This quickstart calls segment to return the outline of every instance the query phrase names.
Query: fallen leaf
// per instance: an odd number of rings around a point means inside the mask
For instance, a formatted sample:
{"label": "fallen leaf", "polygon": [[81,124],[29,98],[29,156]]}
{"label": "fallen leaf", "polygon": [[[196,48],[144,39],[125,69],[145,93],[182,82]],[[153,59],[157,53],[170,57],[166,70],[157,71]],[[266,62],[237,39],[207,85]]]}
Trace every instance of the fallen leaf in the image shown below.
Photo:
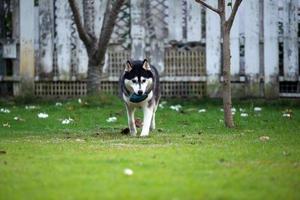
{"label": "fallen leaf", "polygon": [[137,128],[142,128],[143,124],[143,122],[140,118],[136,118],[138,119],[135,119],[135,124]]}
{"label": "fallen leaf", "polygon": [[258,139],[261,139],[259,140],[265,142],[269,140],[271,138],[268,136],[262,136]]}
{"label": "fallen leaf", "polygon": [[1,124],[4,126],[2,127],[6,127],[10,128],[11,126],[8,122],[6,123]]}

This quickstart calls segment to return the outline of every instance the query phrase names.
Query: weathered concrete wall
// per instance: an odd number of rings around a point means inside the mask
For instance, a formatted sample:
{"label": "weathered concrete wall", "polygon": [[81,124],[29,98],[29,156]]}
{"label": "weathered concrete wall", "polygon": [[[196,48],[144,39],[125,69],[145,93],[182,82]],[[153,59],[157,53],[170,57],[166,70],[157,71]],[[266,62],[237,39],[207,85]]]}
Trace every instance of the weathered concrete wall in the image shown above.
{"label": "weathered concrete wall", "polygon": [[299,71],[298,44],[298,11],[297,11],[299,1],[297,0],[284,0],[283,8],[284,14],[283,18],[284,36],[284,79],[294,81],[298,80]]}
{"label": "weathered concrete wall", "polygon": [[29,0],[27,1],[19,1],[20,17],[20,64],[19,62],[20,69],[19,73],[20,73],[21,80],[20,84],[21,86],[20,93],[21,95],[34,94],[34,68],[35,64],[34,49],[34,0]]}
{"label": "weathered concrete wall", "polygon": [[[220,78],[221,70],[221,44],[220,46],[221,39],[220,41],[221,35],[220,24],[220,20],[219,16],[215,13],[209,10],[206,10],[206,58],[207,80],[207,88],[208,96],[213,97],[219,97],[222,95],[221,90]],[[210,0],[206,2],[215,7],[217,7],[217,1],[213,0]]]}
{"label": "weathered concrete wall", "polygon": [[[233,96],[259,96],[264,92],[265,97],[274,98],[279,96],[279,81],[299,81],[298,26],[297,10],[300,6],[299,0],[271,0],[255,1],[249,0],[243,1],[235,19],[230,36],[231,40],[231,74],[234,80],[233,89]],[[130,0],[128,15],[121,15],[128,21],[118,24],[115,29],[122,29],[121,25],[130,27],[130,33],[126,37],[126,43],[132,45],[130,50],[123,46],[117,49],[125,49],[132,54],[127,58],[140,59],[149,58],[154,65],[158,67],[159,71],[165,76],[165,49],[175,44],[184,48],[186,44],[196,42],[206,46],[206,74],[195,74],[194,76],[206,76],[208,97],[220,97],[222,91],[221,82],[222,78],[221,65],[221,46],[220,23],[219,16],[210,10],[206,10],[206,22],[201,14],[203,7],[193,1],[185,0]],[[32,85],[32,81],[35,76],[37,80],[56,80],[66,81],[83,80],[86,76],[88,59],[85,48],[78,35],[67,0],[51,0],[40,0],[38,22],[34,14],[33,0],[24,1],[20,0],[13,0],[20,4],[20,53],[20,68],[13,70],[22,77],[22,85]],[[107,0],[91,0],[88,12],[91,16],[85,21],[86,25],[98,37],[100,33]],[[284,63],[283,76],[279,78],[279,52],[278,47],[279,39],[283,41]],[[34,47],[33,42],[35,34],[39,34],[35,41],[39,41],[36,59],[36,74],[34,74]],[[123,35],[115,32],[111,48],[119,45],[118,37],[124,40]],[[76,0],[80,8],[81,16],[88,14],[82,12],[85,5],[82,0]],[[280,20],[283,25],[283,35],[278,34],[278,26]],[[212,6],[217,7],[217,0],[206,0]],[[105,58],[116,63],[121,61],[111,59]],[[231,12],[231,8],[227,7],[228,16]],[[39,24],[38,28],[34,29],[34,24]],[[202,31],[205,24],[206,31]],[[111,71],[105,68],[106,73]],[[282,17],[278,16],[280,11]],[[38,29],[38,33],[33,32]]]}
{"label": "weathered concrete wall", "polygon": [[254,96],[258,97],[260,93],[259,90],[259,82],[260,64],[259,59],[260,61],[259,42],[259,1],[246,1],[242,3],[244,3],[245,9],[245,61],[245,73],[247,77],[247,83],[246,92],[247,96]]}
{"label": "weathered concrete wall", "polygon": [[278,74],[279,70],[278,45],[278,23],[273,19],[276,19],[278,14],[278,0],[264,0],[264,57],[264,69],[265,77],[264,75],[265,81],[265,97],[270,98],[277,98],[279,95],[279,79]]}

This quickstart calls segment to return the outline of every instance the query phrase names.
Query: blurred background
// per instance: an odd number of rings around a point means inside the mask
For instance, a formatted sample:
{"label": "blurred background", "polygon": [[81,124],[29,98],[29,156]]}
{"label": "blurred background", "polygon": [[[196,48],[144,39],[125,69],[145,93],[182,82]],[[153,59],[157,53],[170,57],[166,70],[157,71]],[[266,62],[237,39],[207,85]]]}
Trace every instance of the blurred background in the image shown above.
{"label": "blurred background", "polygon": [[[105,64],[101,81],[101,91],[113,94],[118,94],[118,79],[124,68],[124,63],[129,59],[149,59],[152,65],[157,67],[161,75],[162,96],[167,97],[221,97],[222,69],[221,54],[222,38],[220,31],[219,16],[201,6],[192,0],[127,0],[120,11],[105,57]],[[68,0],[0,0],[0,95],[17,96],[28,92],[37,96],[48,97],[74,97],[86,94],[87,63],[88,59],[86,51],[78,35]],[[233,98],[257,97],[271,98],[288,97],[300,97],[299,70],[299,42],[300,0],[244,0],[239,9],[231,33],[231,64]],[[107,0],[77,0],[86,29],[99,36],[106,8]],[[217,0],[206,0],[209,4],[217,6]],[[231,6],[227,6],[227,13],[231,12]]]}

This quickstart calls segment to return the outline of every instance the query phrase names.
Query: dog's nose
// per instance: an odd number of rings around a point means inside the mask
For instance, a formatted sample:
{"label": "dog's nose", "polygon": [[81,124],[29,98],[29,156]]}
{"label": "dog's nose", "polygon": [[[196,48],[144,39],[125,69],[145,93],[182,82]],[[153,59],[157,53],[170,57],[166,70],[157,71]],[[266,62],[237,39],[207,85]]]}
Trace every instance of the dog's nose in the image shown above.
{"label": "dog's nose", "polygon": [[138,90],[138,95],[142,95],[143,93],[143,91],[142,90]]}

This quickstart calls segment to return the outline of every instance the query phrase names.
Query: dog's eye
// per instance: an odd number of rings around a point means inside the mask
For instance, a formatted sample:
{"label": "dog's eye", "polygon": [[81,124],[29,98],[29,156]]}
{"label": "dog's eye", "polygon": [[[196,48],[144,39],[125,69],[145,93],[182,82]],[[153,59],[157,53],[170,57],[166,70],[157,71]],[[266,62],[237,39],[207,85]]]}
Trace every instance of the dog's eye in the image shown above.
{"label": "dog's eye", "polygon": [[145,83],[146,81],[146,79],[144,79],[143,78],[142,83]]}
{"label": "dog's eye", "polygon": [[137,83],[137,81],[136,80],[132,80],[133,83]]}

